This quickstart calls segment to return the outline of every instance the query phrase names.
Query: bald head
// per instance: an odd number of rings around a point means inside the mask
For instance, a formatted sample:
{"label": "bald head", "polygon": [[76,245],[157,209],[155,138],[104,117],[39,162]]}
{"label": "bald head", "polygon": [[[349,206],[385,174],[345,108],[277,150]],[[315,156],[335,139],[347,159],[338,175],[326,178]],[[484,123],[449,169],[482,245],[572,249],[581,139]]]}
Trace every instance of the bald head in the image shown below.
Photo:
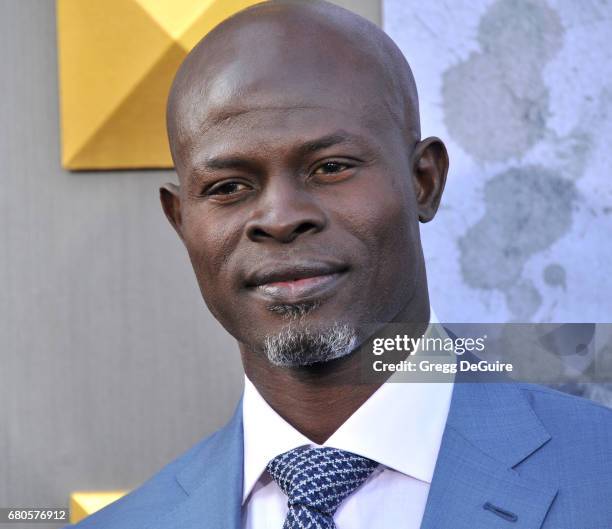
{"label": "bald head", "polygon": [[[168,108],[169,139],[180,185],[167,184],[159,191],[164,212],[186,246],[203,296],[210,310],[240,344],[247,376],[267,376],[275,358],[289,359],[282,365],[303,366],[349,354],[368,332],[366,323],[398,321],[429,322],[429,301],[418,223],[431,221],[437,211],[449,163],[444,144],[435,137],[420,139],[416,88],[408,65],[394,43],[377,27],[350,12],[324,2],[275,1],[256,5],[223,22],[201,41],[183,63],[172,86]],[[282,353],[270,353],[279,342],[290,348]],[[297,339],[286,340],[286,331],[297,332]],[[302,348],[307,357],[295,358],[296,348]]]}
{"label": "bald head", "polygon": [[362,114],[364,121],[386,120],[386,126],[398,128],[411,145],[420,139],[417,92],[411,71],[401,52],[389,37],[375,25],[351,12],[329,3],[318,1],[311,2],[282,0],[266,2],[247,8],[222,23],[201,40],[184,61],[175,77],[168,101],[167,123],[170,145],[177,170],[181,175],[181,152],[189,148],[190,139],[245,113],[267,108],[286,109],[326,107],[332,100],[342,111]]}

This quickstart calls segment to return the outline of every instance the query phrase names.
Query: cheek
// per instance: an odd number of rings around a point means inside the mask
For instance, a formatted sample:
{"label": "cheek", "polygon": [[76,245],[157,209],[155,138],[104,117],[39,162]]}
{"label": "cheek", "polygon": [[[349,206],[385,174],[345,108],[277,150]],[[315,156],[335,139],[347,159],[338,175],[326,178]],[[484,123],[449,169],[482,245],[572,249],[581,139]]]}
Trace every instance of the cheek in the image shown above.
{"label": "cheek", "polygon": [[366,253],[372,260],[371,266],[378,270],[387,260],[395,261],[403,252],[407,253],[415,241],[415,226],[418,234],[418,218],[412,205],[410,190],[407,186],[410,182],[399,183],[387,175],[372,174],[363,179],[359,186],[355,186],[350,194],[343,195],[342,201],[335,200],[336,220],[341,224],[366,246]]}
{"label": "cheek", "polygon": [[409,206],[400,194],[389,194],[380,198],[379,206],[370,210],[371,220],[370,244],[373,249],[373,265],[372,276],[380,293],[387,297],[400,292],[405,295],[410,282],[406,280],[414,274],[416,259],[417,239],[415,235],[414,227],[416,223],[410,212]]}
{"label": "cheek", "polygon": [[[415,279],[420,257],[420,243],[418,227],[418,218],[412,205],[410,191],[402,183],[398,185],[386,175],[370,178],[378,182],[375,186],[365,185],[336,206],[338,222],[344,224],[344,229],[360,242],[361,253],[355,257],[361,268],[359,279],[362,299],[375,300],[369,309],[380,318],[388,318],[387,312],[398,311],[401,306],[411,295],[415,285]],[[366,297],[362,292],[369,292]]]}
{"label": "cheek", "polygon": [[225,271],[227,261],[231,253],[237,229],[229,222],[219,222],[214,219],[214,212],[207,211],[203,212],[204,208],[192,207],[183,214],[183,234],[185,242],[199,285],[206,300],[216,292],[227,288],[227,280]]}

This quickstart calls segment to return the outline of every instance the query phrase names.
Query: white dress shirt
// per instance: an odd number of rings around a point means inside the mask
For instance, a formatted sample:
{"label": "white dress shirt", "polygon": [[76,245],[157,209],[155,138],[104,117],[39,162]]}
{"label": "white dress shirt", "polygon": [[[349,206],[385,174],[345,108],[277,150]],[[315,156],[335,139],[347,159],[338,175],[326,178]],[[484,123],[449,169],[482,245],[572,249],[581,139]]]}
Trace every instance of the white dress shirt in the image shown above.
{"label": "white dress shirt", "polygon": [[242,524],[243,529],[282,529],[287,512],[287,497],[267,473],[266,466],[270,460],[282,453],[300,446],[325,446],[344,450],[366,457],[380,464],[364,483],[340,505],[334,516],[337,529],[387,529],[393,527],[416,529],[420,527],[447,417],[452,393],[453,383],[414,383],[388,382],[382,385],[353,415],[349,417],[323,445],[315,444],[289,424],[268,405],[246,376],[243,400],[244,455],[244,470]]}

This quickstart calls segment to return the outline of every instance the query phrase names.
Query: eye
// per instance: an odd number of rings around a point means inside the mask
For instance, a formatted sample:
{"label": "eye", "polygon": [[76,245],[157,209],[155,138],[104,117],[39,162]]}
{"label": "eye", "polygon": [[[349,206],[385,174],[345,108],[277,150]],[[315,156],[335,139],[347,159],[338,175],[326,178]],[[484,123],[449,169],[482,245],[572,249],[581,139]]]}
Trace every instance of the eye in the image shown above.
{"label": "eye", "polygon": [[212,186],[205,192],[206,196],[213,197],[228,197],[242,192],[250,189],[248,185],[238,181],[224,181],[216,184]]}
{"label": "eye", "polygon": [[328,161],[316,168],[313,174],[319,176],[332,175],[340,173],[352,167],[346,163],[341,162],[337,161]]}

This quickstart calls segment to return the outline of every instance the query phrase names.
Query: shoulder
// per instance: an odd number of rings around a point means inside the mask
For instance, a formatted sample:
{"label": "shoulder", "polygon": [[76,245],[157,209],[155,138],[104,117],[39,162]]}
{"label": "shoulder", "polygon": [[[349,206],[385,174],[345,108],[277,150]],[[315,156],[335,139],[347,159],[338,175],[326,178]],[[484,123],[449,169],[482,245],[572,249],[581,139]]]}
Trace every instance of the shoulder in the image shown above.
{"label": "shoulder", "polygon": [[609,501],[612,493],[612,410],[589,400],[537,385],[521,385],[521,390],[530,403],[534,412],[551,438],[538,450],[514,469],[520,474],[553,482],[558,488],[558,493],[548,518],[550,527],[565,527],[571,512],[575,522],[581,521],[584,527],[608,527],[612,516],[612,505]]}
{"label": "shoulder", "polygon": [[580,435],[582,441],[593,440],[600,438],[612,439],[612,409],[584,398],[565,393],[543,386],[531,384],[519,384],[519,388],[531,405],[534,411],[553,437],[555,433],[564,437]]}
{"label": "shoulder", "polygon": [[103,528],[124,529],[143,528],[148,526],[163,514],[185,499],[187,494],[177,479],[177,475],[192,464],[197,455],[218,436],[219,432],[216,432],[202,440],[160,470],[141,485],[123,497],[97,512],[89,516],[77,524],[69,527],[79,529],[99,529]]}
{"label": "shoulder", "polygon": [[[221,499],[224,493],[238,497],[237,490],[241,487],[243,438],[242,433],[242,400],[240,400],[232,417],[226,425],[215,433],[199,442],[186,452],[167,465],[142,485],[124,497],[90,516],[75,526],[79,529],[146,529],[154,526],[171,514],[179,512],[189,498],[194,498],[194,491],[202,492],[199,503],[193,503],[188,515],[197,511],[199,515],[209,515],[216,520],[223,515],[223,510],[218,508],[228,502]],[[185,520],[179,520],[177,527],[182,527]],[[207,502],[207,508],[203,510],[202,505]]]}
{"label": "shoulder", "polygon": [[520,390],[527,399],[537,417],[551,437],[547,449],[564,455],[564,461],[558,463],[562,466],[568,463],[573,470],[582,472],[589,468],[601,474],[606,472],[612,480],[612,458],[610,458],[612,442],[612,410],[602,405],[581,397],[572,395],[538,385],[520,384]]}
{"label": "shoulder", "polygon": [[521,385],[520,389],[529,401],[534,412],[550,436],[550,440],[522,466],[540,465],[552,474],[556,472],[561,481],[575,482],[577,476],[582,476],[580,480],[605,483],[607,492],[612,492],[612,460],[610,456],[612,443],[612,410],[604,406],[580,397],[567,394],[545,387],[534,385]]}
{"label": "shoulder", "polygon": [[480,383],[456,384],[448,420],[449,425],[485,451],[493,451],[504,455],[503,459],[513,466],[520,462],[521,468],[544,466],[553,474],[559,469],[568,476],[593,471],[602,476],[607,473],[612,479],[612,460],[609,456],[612,443],[612,410],[589,400],[557,391],[544,386],[522,383],[507,382],[503,383]]}

